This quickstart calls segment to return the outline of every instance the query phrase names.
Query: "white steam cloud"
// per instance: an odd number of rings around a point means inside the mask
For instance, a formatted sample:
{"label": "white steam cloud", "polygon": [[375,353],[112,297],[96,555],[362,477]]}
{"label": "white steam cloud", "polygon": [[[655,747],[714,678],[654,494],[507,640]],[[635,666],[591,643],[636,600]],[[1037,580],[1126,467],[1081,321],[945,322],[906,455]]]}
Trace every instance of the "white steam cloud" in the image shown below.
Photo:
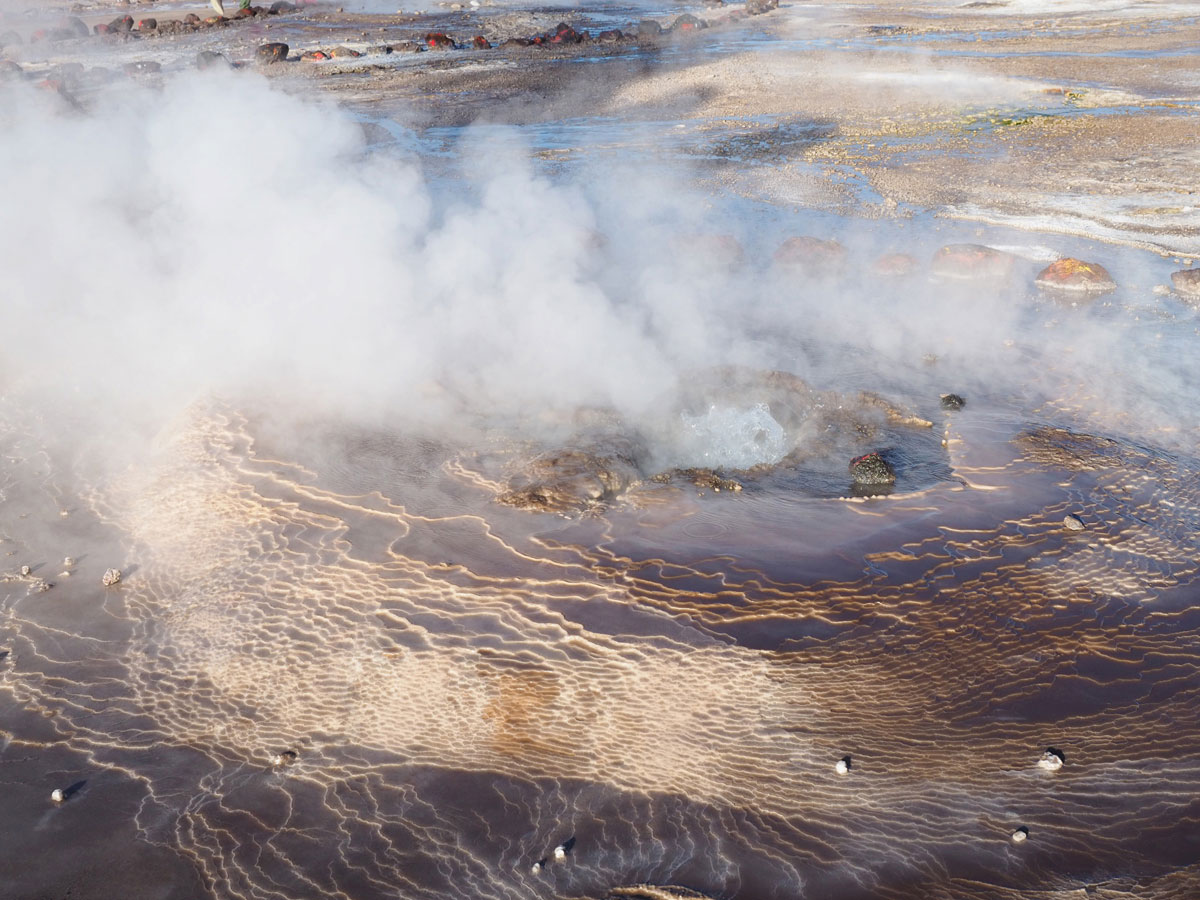
{"label": "white steam cloud", "polygon": [[[1084,377],[1108,403],[1172,414],[1196,367],[1150,348],[1152,340],[1078,320],[1054,330],[1022,323],[1022,304],[944,294],[922,280],[894,290],[876,280],[836,289],[770,269],[769,253],[785,231],[746,241],[749,265],[723,267],[717,232],[745,233],[757,226],[715,221],[703,195],[660,171],[592,170],[577,182],[538,176],[519,137],[490,125],[462,141],[460,178],[428,178],[417,160],[368,150],[359,123],[334,105],[290,96],[254,74],[206,71],[169,78],[160,90],[130,89],[92,99],[84,112],[68,108],[55,95],[18,84],[0,89],[0,191],[7,204],[0,231],[6,381],[68,414],[148,433],[194,399],[215,395],[264,407],[396,425],[487,419],[537,427],[547,412],[566,413],[580,405],[612,405],[634,419],[649,414],[683,374],[726,363],[789,369],[824,387],[886,387],[903,382],[933,398],[936,390],[1031,390],[1068,357],[1068,377]],[[893,247],[865,229],[844,237],[857,260]],[[919,362],[929,352],[943,361],[932,375]],[[814,233],[798,221],[792,233]]]}

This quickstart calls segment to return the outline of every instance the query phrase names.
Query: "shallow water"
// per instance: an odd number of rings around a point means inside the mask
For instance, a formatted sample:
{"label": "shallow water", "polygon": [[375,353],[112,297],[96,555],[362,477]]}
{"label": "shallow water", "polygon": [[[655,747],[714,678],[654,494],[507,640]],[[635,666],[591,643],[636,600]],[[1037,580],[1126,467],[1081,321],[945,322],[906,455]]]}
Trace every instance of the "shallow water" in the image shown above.
{"label": "shallow water", "polygon": [[[676,885],[719,898],[1186,898],[1200,893],[1200,679],[1196,678],[1200,425],[1192,400],[1200,368],[1196,308],[1159,290],[1180,263],[1144,250],[1044,232],[944,221],[931,210],[884,222],[712,193],[696,218],[625,214],[634,199],[578,175],[598,156],[665,179],[661,205],[695,199],[665,176],[682,157],[717,155],[736,168],[770,164],[745,126],[574,119],[521,129],[536,190],[588,208],[598,239],[578,277],[613,311],[653,318],[656,285],[683,285],[691,303],[660,334],[718,333],[705,362],[787,370],[821,391],[874,391],[932,421],[932,428],[893,434],[898,486],[888,497],[851,497],[845,450],[751,480],[741,492],[644,483],[578,516],[533,513],[494,502],[531,444],[571,443],[555,409],[478,408],[442,429],[320,402],[315,382],[298,409],[250,391],[207,392],[156,417],[143,443],[132,392],[95,408],[90,392],[47,389],[12,346],[0,397],[0,549],[0,770],[4,783],[0,897],[601,898],[626,885]],[[435,208],[426,226],[435,236],[489,189],[470,171],[481,130],[393,128],[388,141],[335,158],[415,158]],[[937,247],[954,242],[988,242],[1020,256],[1008,287],[939,284],[926,273]],[[1068,300],[1036,294],[1031,277],[1061,253],[1102,261],[1121,287],[1103,298]],[[771,266],[774,248],[795,233],[837,238],[848,248],[846,273],[823,281]],[[327,233],[345,280],[305,286],[354,324],[354,278],[384,247],[350,254]],[[706,259],[696,233],[737,236],[745,253],[740,265]],[[912,279],[871,277],[875,257],[900,249],[920,262]],[[348,227],[365,205],[347,190],[331,227]],[[114,329],[100,362],[141,351]],[[166,252],[214,277],[202,253],[168,244]],[[420,308],[395,292],[402,327],[418,329]],[[796,142],[821,139],[804,124],[768,122]],[[278,275],[270,250],[248,240],[239,250]],[[1051,745],[1067,759],[1058,773],[1036,766]],[[393,340],[392,319],[374,308],[368,324]],[[942,410],[939,393],[962,393],[965,409]],[[235,322],[255,322],[238,294]],[[467,347],[446,368],[470,370]],[[107,568],[121,569],[119,585],[101,586]],[[361,321],[352,348],[373,344]],[[544,301],[530,275],[522,298]],[[578,147],[566,161],[542,153]]]}

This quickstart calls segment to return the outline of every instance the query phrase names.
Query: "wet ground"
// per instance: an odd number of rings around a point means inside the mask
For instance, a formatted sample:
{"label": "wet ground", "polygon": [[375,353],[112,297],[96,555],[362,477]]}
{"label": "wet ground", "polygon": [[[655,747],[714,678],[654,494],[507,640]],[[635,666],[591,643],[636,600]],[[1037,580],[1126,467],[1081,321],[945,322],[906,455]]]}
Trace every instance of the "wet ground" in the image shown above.
{"label": "wet ground", "polygon": [[[0,30],[13,29],[2,191],[13,201],[0,260],[8,282],[1,418],[0,589],[0,897],[290,898],[703,896],[729,898],[1187,898],[1200,891],[1197,533],[1197,302],[1170,287],[1200,249],[1195,209],[1196,13],[1183,3],[800,4],[722,23],[737,6],[539,7],[496,1],[471,11],[318,5],[173,35],[30,41],[71,10],[7,13]],[[600,502],[543,513],[497,502],[532,458],[574,447],[597,430],[639,442],[638,474]],[[433,31],[468,41],[673,22],[687,12],[712,25],[607,45],[405,51]],[[701,390],[719,366],[787,372],[821,395],[806,407]],[[1104,295],[1052,294],[1034,287],[1041,269],[1063,255],[1104,264],[1116,287]],[[81,6],[84,23],[208,13],[199,2]],[[850,455],[880,450],[897,469],[894,490],[865,497],[851,488]],[[944,245],[984,244],[1012,255],[992,274],[946,268]],[[648,476],[667,466],[711,466],[743,490]],[[837,240],[837,259],[778,255],[796,235]],[[892,428],[864,391],[929,422],[929,428]],[[288,61],[260,67],[255,48],[274,39],[289,44]],[[238,68],[194,71],[199,51],[221,53]],[[309,63],[301,54],[338,46],[364,54]],[[897,252],[910,258],[907,276],[876,265]],[[1038,765],[1048,746],[1066,758],[1057,772]],[[770,451],[766,469],[745,470],[746,454]]]}

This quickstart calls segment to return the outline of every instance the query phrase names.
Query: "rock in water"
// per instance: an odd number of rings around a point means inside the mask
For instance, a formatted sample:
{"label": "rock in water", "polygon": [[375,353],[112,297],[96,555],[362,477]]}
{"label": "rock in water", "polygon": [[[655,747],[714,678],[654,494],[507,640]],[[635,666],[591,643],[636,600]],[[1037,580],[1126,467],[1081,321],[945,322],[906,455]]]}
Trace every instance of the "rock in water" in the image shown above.
{"label": "rock in water", "polygon": [[984,245],[964,244],[954,244],[943,247],[936,253],[931,266],[931,272],[935,277],[952,280],[987,283],[997,286],[1005,285],[1011,278],[1016,262],[1016,256]]}
{"label": "rock in water", "polygon": [[431,32],[425,35],[425,43],[431,49],[445,50],[450,49],[454,49],[455,43],[449,36],[444,33]]}
{"label": "rock in water", "polygon": [[1039,289],[1057,292],[1066,292],[1074,294],[1104,294],[1116,289],[1117,285],[1108,272],[1099,264],[1086,262],[1072,258],[1062,258],[1049,265],[1038,274],[1035,283]]}
{"label": "rock in water", "polygon": [[1200,298],[1200,268],[1177,271],[1171,274],[1172,283],[1176,291],[1190,298]]}
{"label": "rock in water", "polygon": [[964,398],[957,394],[949,393],[940,396],[941,405],[943,409],[952,410],[960,410],[965,406],[966,402]]}
{"label": "rock in water", "polygon": [[278,42],[273,42],[261,45],[257,48],[255,53],[256,59],[260,64],[267,65],[284,61],[288,58],[289,48],[286,43]]}
{"label": "rock in water", "polygon": [[1027,840],[1029,833],[1029,828],[1022,826],[1016,829],[1011,835],[1011,840],[1015,843],[1021,843]]}
{"label": "rock in water", "polygon": [[62,803],[65,798],[64,792],[60,789],[54,789],[51,794],[51,800],[55,803]]}
{"label": "rock in water", "polygon": [[106,587],[116,585],[121,581],[122,573],[119,569],[113,568],[109,568],[104,573],[102,577],[102,584]]}
{"label": "rock in water", "polygon": [[1072,531],[1081,531],[1085,529],[1085,526],[1083,522],[1079,517],[1072,514],[1069,514],[1064,517],[1063,522],[1064,527]]}
{"label": "rock in water", "polygon": [[1065,757],[1061,750],[1051,747],[1042,754],[1037,763],[1040,768],[1054,772],[1062,768],[1065,762]]}
{"label": "rock in water", "polygon": [[849,467],[855,486],[870,486],[893,485],[896,479],[894,468],[877,452],[872,452],[851,460]]}
{"label": "rock in water", "polygon": [[848,773],[852,766],[851,756],[848,755],[838,760],[835,765],[835,772],[840,775],[844,775]]}

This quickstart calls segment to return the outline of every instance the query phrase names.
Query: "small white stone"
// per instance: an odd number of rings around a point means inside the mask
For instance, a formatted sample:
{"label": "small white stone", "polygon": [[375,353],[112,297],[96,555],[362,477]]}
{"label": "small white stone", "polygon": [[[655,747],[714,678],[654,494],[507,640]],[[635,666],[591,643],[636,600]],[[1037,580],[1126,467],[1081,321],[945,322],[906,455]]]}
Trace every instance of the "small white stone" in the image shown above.
{"label": "small white stone", "polygon": [[567,852],[565,844],[560,844],[554,848],[553,855],[556,860],[561,860],[565,859]]}
{"label": "small white stone", "polygon": [[64,558],[63,563],[64,567],[71,567],[75,565],[75,559],[69,556]]}
{"label": "small white stone", "polygon": [[31,569],[28,565],[24,565],[20,567],[20,575],[24,577],[28,577],[31,573]]}
{"label": "small white stone", "polygon": [[1064,763],[1064,759],[1062,753],[1052,748],[1048,748],[1039,759],[1037,765],[1041,768],[1052,772],[1057,771],[1063,767]]}
{"label": "small white stone", "polygon": [[1011,836],[1011,840],[1015,843],[1021,843],[1027,840],[1028,836],[1028,828],[1022,826],[1014,831]]}
{"label": "small white stone", "polygon": [[543,862],[539,861],[533,864],[531,868],[531,873],[535,875],[539,874],[543,867]]}
{"label": "small white stone", "polygon": [[844,775],[848,773],[851,767],[851,758],[848,756],[838,760],[835,764],[835,772],[840,775]]}
{"label": "small white stone", "polygon": [[119,569],[109,568],[104,573],[102,577],[102,584],[107,587],[115,585],[121,581],[122,575],[121,571]]}
{"label": "small white stone", "polygon": [[61,803],[64,799],[64,792],[60,789],[54,789],[51,794],[51,800],[56,803]]}
{"label": "small white stone", "polygon": [[1081,531],[1085,529],[1085,526],[1083,522],[1079,517],[1069,513],[1063,520],[1064,527],[1073,531]]}

